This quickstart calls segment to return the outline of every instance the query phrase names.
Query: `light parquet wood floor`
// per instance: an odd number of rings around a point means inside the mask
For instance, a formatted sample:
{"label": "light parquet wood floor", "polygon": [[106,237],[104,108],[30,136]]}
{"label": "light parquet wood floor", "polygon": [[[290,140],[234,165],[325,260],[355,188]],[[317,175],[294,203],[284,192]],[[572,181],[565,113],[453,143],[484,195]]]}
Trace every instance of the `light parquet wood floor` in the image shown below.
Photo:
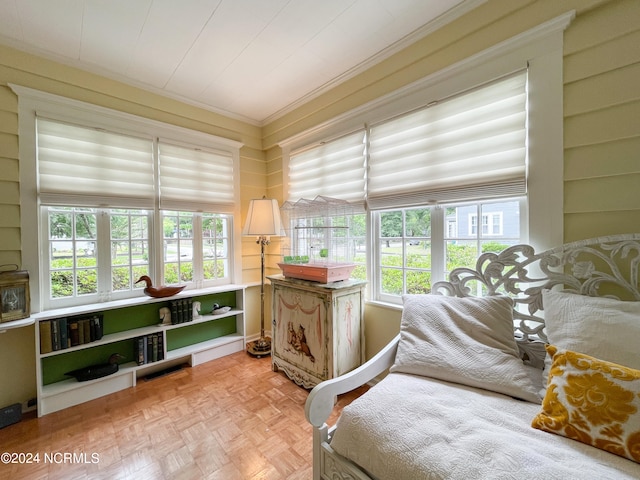
{"label": "light parquet wood floor", "polygon": [[[304,417],[304,404],[309,392],[295,385],[281,373],[272,372],[270,358],[257,359],[240,352],[193,368],[186,368],[149,381],[139,379],[136,387],[38,418],[26,415],[21,422],[0,430],[0,451],[39,455],[39,463],[0,463],[0,478],[5,479],[206,479],[235,480],[312,479],[312,430]],[[362,389],[340,397],[329,422],[333,424],[343,407],[362,393]]]}

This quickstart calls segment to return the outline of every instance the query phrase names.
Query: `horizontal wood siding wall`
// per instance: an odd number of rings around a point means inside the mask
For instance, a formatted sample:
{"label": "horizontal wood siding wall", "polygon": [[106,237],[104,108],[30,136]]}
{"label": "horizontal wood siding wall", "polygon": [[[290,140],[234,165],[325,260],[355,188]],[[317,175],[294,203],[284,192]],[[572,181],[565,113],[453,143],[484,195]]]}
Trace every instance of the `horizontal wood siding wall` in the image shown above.
{"label": "horizontal wood siding wall", "polygon": [[0,265],[9,264],[21,264],[20,213],[19,164],[17,99],[11,90],[6,85],[0,85]]}
{"label": "horizontal wood siding wall", "polygon": [[616,0],[579,16],[565,34],[564,88],[565,100],[564,143],[565,147],[564,180],[565,242],[596,236],[640,231],[640,3],[636,0]]}
{"label": "horizontal wood siding wall", "polygon": [[[11,264],[22,266],[20,226],[20,207],[18,115],[18,102],[12,91],[0,81],[0,265]],[[6,367],[0,369],[0,407],[19,402],[24,402],[35,397],[35,333],[32,327],[8,331],[0,336],[0,364]]]}
{"label": "horizontal wood siding wall", "polygon": [[[266,189],[266,164],[264,152],[258,149],[243,149],[241,159],[241,209],[242,215],[241,222],[241,226],[244,226],[249,204],[251,199],[260,198],[267,194]],[[260,281],[260,250],[253,237],[242,237],[242,248],[243,252],[242,261],[243,281],[249,283],[255,283]]]}

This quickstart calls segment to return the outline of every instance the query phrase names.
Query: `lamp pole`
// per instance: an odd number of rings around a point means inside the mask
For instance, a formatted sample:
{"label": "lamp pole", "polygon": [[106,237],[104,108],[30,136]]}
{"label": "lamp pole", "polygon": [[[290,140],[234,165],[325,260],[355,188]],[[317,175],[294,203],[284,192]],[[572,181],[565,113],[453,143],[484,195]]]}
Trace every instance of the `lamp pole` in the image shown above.
{"label": "lamp pole", "polygon": [[261,251],[260,250],[261,269],[260,274],[261,278],[260,299],[260,338],[254,341],[246,343],[247,352],[259,358],[265,355],[271,355],[271,339],[265,336],[264,286],[265,282],[265,245],[270,245],[270,235],[279,236],[281,229],[281,222],[277,200],[264,198],[256,200],[251,200],[245,226],[243,230],[243,235],[256,235],[257,239],[256,243],[260,245]]}
{"label": "lamp pole", "polygon": [[270,241],[268,237],[264,236],[259,236],[257,242],[261,247],[261,272],[260,309],[260,339],[247,343],[247,352],[259,358],[264,355],[270,354],[271,348],[271,340],[265,337],[264,318],[265,320],[264,301],[264,292],[265,264],[264,249],[265,245],[269,245]]}

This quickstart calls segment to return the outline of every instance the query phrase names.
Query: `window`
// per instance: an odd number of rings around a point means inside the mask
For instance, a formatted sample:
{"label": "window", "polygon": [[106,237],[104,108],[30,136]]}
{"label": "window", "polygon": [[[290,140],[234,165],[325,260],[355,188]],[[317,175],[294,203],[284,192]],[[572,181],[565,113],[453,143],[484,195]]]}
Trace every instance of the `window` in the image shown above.
{"label": "window", "polygon": [[[290,157],[290,192],[314,191],[324,193],[323,185],[333,185],[328,179],[335,178],[335,160],[344,157],[335,153],[349,151],[351,169],[345,178],[364,178],[363,191],[370,214],[371,246],[370,280],[372,299],[400,304],[402,293],[430,293],[433,282],[445,279],[447,273],[457,267],[473,267],[479,253],[497,250],[522,241],[528,230],[522,223],[528,219],[527,177],[527,81],[528,73],[525,69],[437,101],[403,115],[364,127],[365,145],[361,160],[352,159],[358,151],[359,133],[324,143]],[[308,177],[302,174],[311,160],[316,166]]]}
{"label": "window", "polygon": [[[449,207],[448,203],[436,208],[429,204],[481,198],[500,198],[508,194],[525,195],[526,151],[526,70],[400,117],[366,128],[366,151],[359,147],[361,134],[354,134],[291,156],[289,183],[295,195],[307,185],[317,185],[312,191],[324,193],[334,184],[336,158],[354,157],[360,152],[360,160],[351,159],[345,178],[366,178],[366,182],[357,184],[367,196],[367,203],[372,212],[372,226],[377,233],[373,248],[374,295],[377,300],[397,302],[403,293],[429,293],[433,281],[444,279],[445,271],[463,265],[479,251],[478,239],[502,235],[502,211],[485,211],[480,203],[472,205],[472,213],[467,213],[466,228],[461,230],[451,220],[451,212],[459,220],[458,207]],[[311,173],[303,169],[311,163],[318,165]],[[468,231],[466,238],[456,238],[455,232]],[[450,239],[445,243],[445,234],[451,233]],[[350,186],[345,191],[354,196]],[[307,254],[311,258],[313,253],[310,248]]]}
{"label": "window", "polygon": [[[503,229],[503,217],[502,212],[489,212],[487,213],[483,213],[481,217],[481,234],[488,236],[493,235],[495,236],[502,235]],[[474,236],[478,234],[478,215],[474,213],[475,214],[469,214],[469,235]]]}
{"label": "window", "polygon": [[[442,208],[445,220],[454,218],[461,223],[458,233],[446,232],[444,238],[445,269],[439,273],[437,280],[445,279],[447,274],[454,268],[461,267],[475,268],[476,259],[481,253],[492,252],[498,252],[510,246],[522,242],[522,233],[525,229],[523,222],[527,216],[521,214],[526,210],[527,200],[525,196],[517,199],[503,199],[495,201],[449,205]],[[478,231],[477,224],[478,217],[482,219],[482,228]]]}
{"label": "window", "polygon": [[149,266],[150,256],[150,224],[151,216],[149,211],[139,210],[116,209],[105,212],[110,221],[111,283],[112,291],[117,292],[131,290],[134,282],[142,276],[151,274]]}
{"label": "window", "polygon": [[[444,280],[452,268],[463,267],[473,268],[479,253],[497,252],[520,241],[520,209],[527,201],[523,198],[489,203],[472,203],[385,210],[374,212],[373,223],[379,228],[374,248],[377,253],[375,264],[379,265],[375,283],[379,286],[377,300],[397,303],[402,294],[418,294],[429,293],[434,282]],[[504,235],[497,236],[477,230],[478,211],[481,217],[506,219],[507,228]],[[455,230],[460,218],[468,225],[462,225],[467,235],[459,236]],[[482,214],[488,209],[492,209],[493,214]]]}
{"label": "window", "polygon": [[49,273],[51,296],[57,298],[73,296],[94,295],[98,294],[97,277],[97,210],[85,208],[51,208],[48,212]]}
{"label": "window", "polygon": [[[574,14],[569,12],[402,88],[368,104],[281,142],[285,163],[310,145],[319,146],[365,125],[364,195],[367,209],[368,288],[370,299],[399,303],[402,291],[419,291],[450,269],[457,258],[466,262],[472,253],[524,240],[540,251],[562,242],[562,157],[563,31],[572,20]],[[479,120],[493,116],[494,127],[500,128],[514,120],[518,127],[509,134],[495,136],[488,130],[454,130],[474,117],[464,115],[467,109]],[[503,108],[482,109],[482,90],[493,85],[499,90],[520,92],[501,103]],[[429,219],[429,230],[413,230],[410,225],[420,216]],[[478,109],[464,96],[478,91]],[[502,211],[493,203],[511,204],[517,211]],[[289,170],[284,168],[284,182],[291,190]],[[441,117],[447,108],[453,113],[448,118]],[[502,152],[491,151],[494,146],[502,147]],[[517,234],[511,231],[512,225],[518,225]],[[479,140],[477,145],[466,140]]]}
{"label": "window", "polygon": [[[368,203],[372,211],[372,222],[377,239],[373,246],[375,252],[373,289],[376,300],[399,303],[401,295],[407,293],[430,293],[433,282],[443,280],[447,272],[456,267],[473,267],[478,253],[520,240],[520,201],[487,204],[486,199],[503,199],[507,194],[524,195],[526,191],[526,72],[522,72],[438,102],[403,116],[372,126],[369,133],[369,150]],[[503,238],[503,217],[506,212],[516,227],[509,238]],[[487,243],[487,238],[502,239],[502,243]]]}
{"label": "window", "polygon": [[36,242],[25,241],[25,252],[31,244],[37,250],[37,239],[48,247],[39,255],[40,263],[35,276],[34,302],[40,310],[139,296],[144,284],[135,284],[141,275],[149,275],[155,284],[185,284],[188,289],[230,283],[238,273],[233,261],[233,252],[239,242],[234,223],[239,193],[239,143],[15,86],[20,97],[21,137],[21,164],[25,157],[24,186],[37,194],[36,200],[24,195],[25,213],[34,210],[36,222],[23,221],[25,232],[34,231]]}
{"label": "window", "polygon": [[379,288],[378,298],[388,300],[393,296],[398,296],[404,293],[429,293],[432,274],[431,252],[432,208],[426,207],[409,209],[397,209],[377,212],[374,216],[375,225],[379,226],[379,233],[376,244],[378,272],[377,284]]}
{"label": "window", "polygon": [[[233,200],[233,159],[230,153],[168,143],[158,139],[131,136],[39,117],[36,123],[38,147],[38,174],[42,215],[49,227],[42,239],[50,245],[49,256],[45,259],[47,306],[94,302],[130,296],[145,285],[135,283],[142,275],[152,276],[160,284],[184,284],[200,287],[217,283],[230,283],[229,233],[233,217],[215,211]],[[158,211],[163,233],[155,241],[152,227],[156,201],[161,206]],[[162,270],[155,274],[154,249],[162,252]],[[105,203],[112,206],[144,206],[143,210],[98,208]],[[178,207],[185,210],[164,210]],[[205,208],[206,212],[193,211]]]}
{"label": "window", "polygon": [[230,270],[229,250],[231,217],[222,214],[163,211],[163,243],[164,275],[165,283],[172,284],[198,281],[199,284],[209,281],[228,279]]}
{"label": "window", "polygon": [[227,215],[203,213],[202,217],[203,269],[203,281],[218,279],[229,278],[231,269],[231,260],[230,255],[231,247],[232,217]]}
{"label": "window", "polygon": [[[86,301],[99,301],[109,297],[109,292],[127,292],[134,289],[134,282],[142,275],[149,275],[149,231],[150,213],[142,210],[108,209],[74,207],[44,206],[42,216],[47,226],[49,250],[43,256],[43,262],[45,266],[48,290],[53,301],[73,298]],[[108,234],[109,240],[104,250],[99,247],[99,240]]]}
{"label": "window", "polygon": [[312,208],[308,218],[289,218],[291,215],[284,215],[284,222],[290,222],[285,227],[292,237],[283,242],[283,255],[303,254],[312,259],[318,259],[327,252],[328,257],[321,257],[331,262],[343,262],[347,260],[357,265],[351,274],[352,278],[366,279],[366,217],[364,209],[365,180],[364,129],[360,128],[356,132],[312,146],[308,146],[291,154],[288,163],[288,201],[284,210],[299,201],[311,205],[313,200],[323,197],[349,202],[349,208]]}

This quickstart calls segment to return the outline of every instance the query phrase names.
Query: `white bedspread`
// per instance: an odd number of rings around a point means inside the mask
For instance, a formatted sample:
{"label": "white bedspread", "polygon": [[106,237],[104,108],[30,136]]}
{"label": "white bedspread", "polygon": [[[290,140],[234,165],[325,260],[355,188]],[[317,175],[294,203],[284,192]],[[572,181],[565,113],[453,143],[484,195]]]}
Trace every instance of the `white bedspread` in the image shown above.
{"label": "white bedspread", "polygon": [[534,429],[529,425],[541,405],[513,399],[504,395],[413,375],[392,373],[361,397],[344,408],[331,443],[333,449],[362,467],[372,477],[383,480],[489,479],[602,480],[640,479],[640,464],[566,438]]}

